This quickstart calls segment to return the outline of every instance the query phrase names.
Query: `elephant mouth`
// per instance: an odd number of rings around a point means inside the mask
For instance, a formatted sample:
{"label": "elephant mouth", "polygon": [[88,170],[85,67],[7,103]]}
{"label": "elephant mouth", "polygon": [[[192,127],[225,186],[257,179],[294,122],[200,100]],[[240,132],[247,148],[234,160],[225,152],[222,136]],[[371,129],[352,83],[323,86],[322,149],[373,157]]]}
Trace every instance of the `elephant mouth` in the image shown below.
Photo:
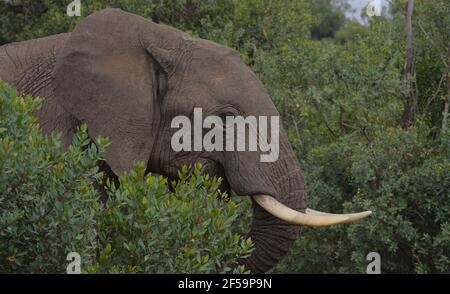
{"label": "elephant mouth", "polygon": [[174,159],[168,167],[167,173],[169,176],[170,181],[178,179],[178,172],[184,165],[189,166],[194,164],[199,161],[202,165],[201,172],[208,175],[211,177],[221,178],[221,183],[219,187],[221,192],[230,194],[231,190],[230,184],[225,175],[225,170],[222,164],[218,162],[207,157],[201,156],[201,154],[194,156],[191,154],[186,154]]}
{"label": "elephant mouth", "polygon": [[219,188],[221,192],[225,192],[229,194],[231,190],[231,188],[227,179],[225,175],[225,171],[223,165],[213,160],[205,158],[200,158],[200,162],[202,163],[202,171],[206,174],[217,177],[222,179],[221,183]]}

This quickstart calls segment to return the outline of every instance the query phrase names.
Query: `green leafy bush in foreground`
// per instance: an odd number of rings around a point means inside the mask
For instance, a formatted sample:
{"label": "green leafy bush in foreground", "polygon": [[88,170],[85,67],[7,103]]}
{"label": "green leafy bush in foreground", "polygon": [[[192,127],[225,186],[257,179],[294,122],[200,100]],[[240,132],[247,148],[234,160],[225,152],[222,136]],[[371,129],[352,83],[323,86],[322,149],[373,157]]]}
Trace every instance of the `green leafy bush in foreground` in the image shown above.
{"label": "green leafy bush in foreground", "polygon": [[30,97],[18,97],[16,91],[2,83],[0,87],[0,252],[0,272],[63,272],[65,268],[65,256],[72,251],[76,251],[85,257],[87,263],[91,262],[94,256],[96,239],[96,217],[100,212],[100,206],[97,202],[98,194],[93,187],[94,181],[101,176],[98,172],[96,165],[99,154],[96,147],[91,147],[84,127],[77,132],[73,144],[64,153],[61,149],[59,138],[55,135],[45,137],[41,132],[32,111],[40,102]]}
{"label": "green leafy bush in foreground", "polygon": [[57,135],[44,136],[32,112],[40,102],[30,97],[19,97],[15,91],[0,81],[0,273],[64,273],[68,264],[66,257],[69,252],[78,252],[81,257],[82,272],[160,273],[201,273],[244,272],[244,268],[235,266],[237,258],[248,255],[252,246],[251,241],[243,239],[237,232],[241,230],[236,220],[243,212],[245,202],[238,204],[227,199],[218,189],[220,181],[201,174],[198,164],[190,174],[187,168],[180,173],[180,180],[174,186],[174,192],[169,191],[165,178],[144,174],[144,166],[138,164],[133,170],[120,176],[120,187],[109,184],[109,199],[104,205],[98,201],[100,195],[95,186],[103,177],[95,162],[102,159],[107,143],[105,139],[98,139],[94,145],[89,138],[85,126],[80,127],[71,146],[63,152]]}
{"label": "green leafy bush in foreground", "polygon": [[[244,240],[232,229],[238,216],[244,213],[242,206],[224,198],[218,202],[217,197],[224,197],[218,190],[219,181],[200,174],[201,166],[198,162],[191,176],[187,177],[188,169],[183,167],[178,183],[174,184],[174,193],[169,190],[165,177],[144,176],[144,165],[138,165],[130,172],[120,177],[120,188],[111,188],[114,199],[109,201],[98,223],[102,249],[99,260],[88,271],[99,272],[118,272],[191,273],[223,273],[231,271],[236,265],[236,259],[249,253],[252,246],[250,239]],[[234,268],[234,272],[245,272],[243,267]]]}

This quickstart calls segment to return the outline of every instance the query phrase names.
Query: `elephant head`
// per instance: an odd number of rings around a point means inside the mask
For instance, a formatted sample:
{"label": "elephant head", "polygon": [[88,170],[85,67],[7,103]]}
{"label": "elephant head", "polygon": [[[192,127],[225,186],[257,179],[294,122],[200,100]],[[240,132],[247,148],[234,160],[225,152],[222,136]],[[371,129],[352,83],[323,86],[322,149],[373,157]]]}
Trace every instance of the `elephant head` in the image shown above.
{"label": "elephant head", "polygon": [[201,108],[204,115],[279,116],[278,112],[262,84],[234,50],[206,40],[191,37],[184,33],[168,26],[156,24],[141,17],[116,9],[107,9],[89,16],[78,25],[67,40],[57,61],[54,73],[54,92],[58,103],[79,120],[87,124],[91,136],[108,136],[111,142],[105,158],[114,173],[119,174],[131,168],[136,161],[145,161],[148,171],[162,174],[170,178],[175,178],[181,165],[202,161],[206,173],[223,177],[227,186],[240,195],[250,195],[253,200],[253,220],[249,234],[256,247],[251,256],[241,261],[253,272],[264,272],[272,268],[287,252],[299,234],[299,225],[322,226],[355,221],[366,216],[371,212],[345,215],[331,215],[307,209],[305,202],[304,181],[298,163],[285,132],[281,129],[279,139],[279,159],[272,162],[260,162],[260,152],[249,151],[221,152],[194,151],[190,152],[175,152],[171,147],[171,138],[176,130],[171,127],[172,119],[180,114],[191,118],[195,107]]}

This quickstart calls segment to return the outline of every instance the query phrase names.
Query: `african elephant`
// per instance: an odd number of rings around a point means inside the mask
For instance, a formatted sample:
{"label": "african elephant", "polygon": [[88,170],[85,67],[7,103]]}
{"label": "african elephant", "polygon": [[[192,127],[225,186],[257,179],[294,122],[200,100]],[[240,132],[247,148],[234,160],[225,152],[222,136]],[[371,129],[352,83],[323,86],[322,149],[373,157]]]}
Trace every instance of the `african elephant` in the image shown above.
{"label": "african elephant", "polygon": [[279,116],[277,110],[262,84],[234,50],[207,40],[192,37],[178,30],[117,9],[107,9],[90,15],[78,24],[73,32],[0,46],[0,78],[17,87],[23,93],[44,97],[43,105],[36,114],[44,132],[56,131],[61,133],[64,147],[70,144],[75,129],[81,123],[86,123],[91,139],[99,136],[108,137],[110,142],[105,159],[108,166],[116,176],[129,169],[135,162],[144,161],[148,172],[158,173],[174,179],[182,165],[202,161],[206,173],[223,177],[227,187],[239,195],[250,195],[253,200],[253,218],[249,235],[256,246],[251,256],[240,261],[254,273],[265,272],[272,268],[284,257],[299,234],[300,225],[321,226],[352,222],[367,216],[370,212],[340,215],[323,213],[306,208],[304,180],[294,153],[282,128],[279,137],[279,159],[273,162],[259,162],[259,152],[242,151],[228,152],[174,152],[171,147],[171,137],[175,131],[171,126],[171,120],[178,115],[191,116],[195,107],[201,107],[206,114],[229,115]]}

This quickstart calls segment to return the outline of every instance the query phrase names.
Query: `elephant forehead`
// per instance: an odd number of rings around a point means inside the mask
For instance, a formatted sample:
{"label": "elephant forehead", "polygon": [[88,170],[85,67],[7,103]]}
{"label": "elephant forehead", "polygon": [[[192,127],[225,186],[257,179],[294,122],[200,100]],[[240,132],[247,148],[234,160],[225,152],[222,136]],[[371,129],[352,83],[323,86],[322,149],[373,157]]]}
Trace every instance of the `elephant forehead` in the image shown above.
{"label": "elephant forehead", "polygon": [[189,69],[189,81],[186,85],[189,95],[196,99],[207,98],[209,103],[230,104],[240,108],[243,112],[258,115],[277,115],[276,110],[266,90],[255,74],[250,69],[241,59],[231,54],[223,56],[219,62],[212,58],[198,58],[192,59]]}

